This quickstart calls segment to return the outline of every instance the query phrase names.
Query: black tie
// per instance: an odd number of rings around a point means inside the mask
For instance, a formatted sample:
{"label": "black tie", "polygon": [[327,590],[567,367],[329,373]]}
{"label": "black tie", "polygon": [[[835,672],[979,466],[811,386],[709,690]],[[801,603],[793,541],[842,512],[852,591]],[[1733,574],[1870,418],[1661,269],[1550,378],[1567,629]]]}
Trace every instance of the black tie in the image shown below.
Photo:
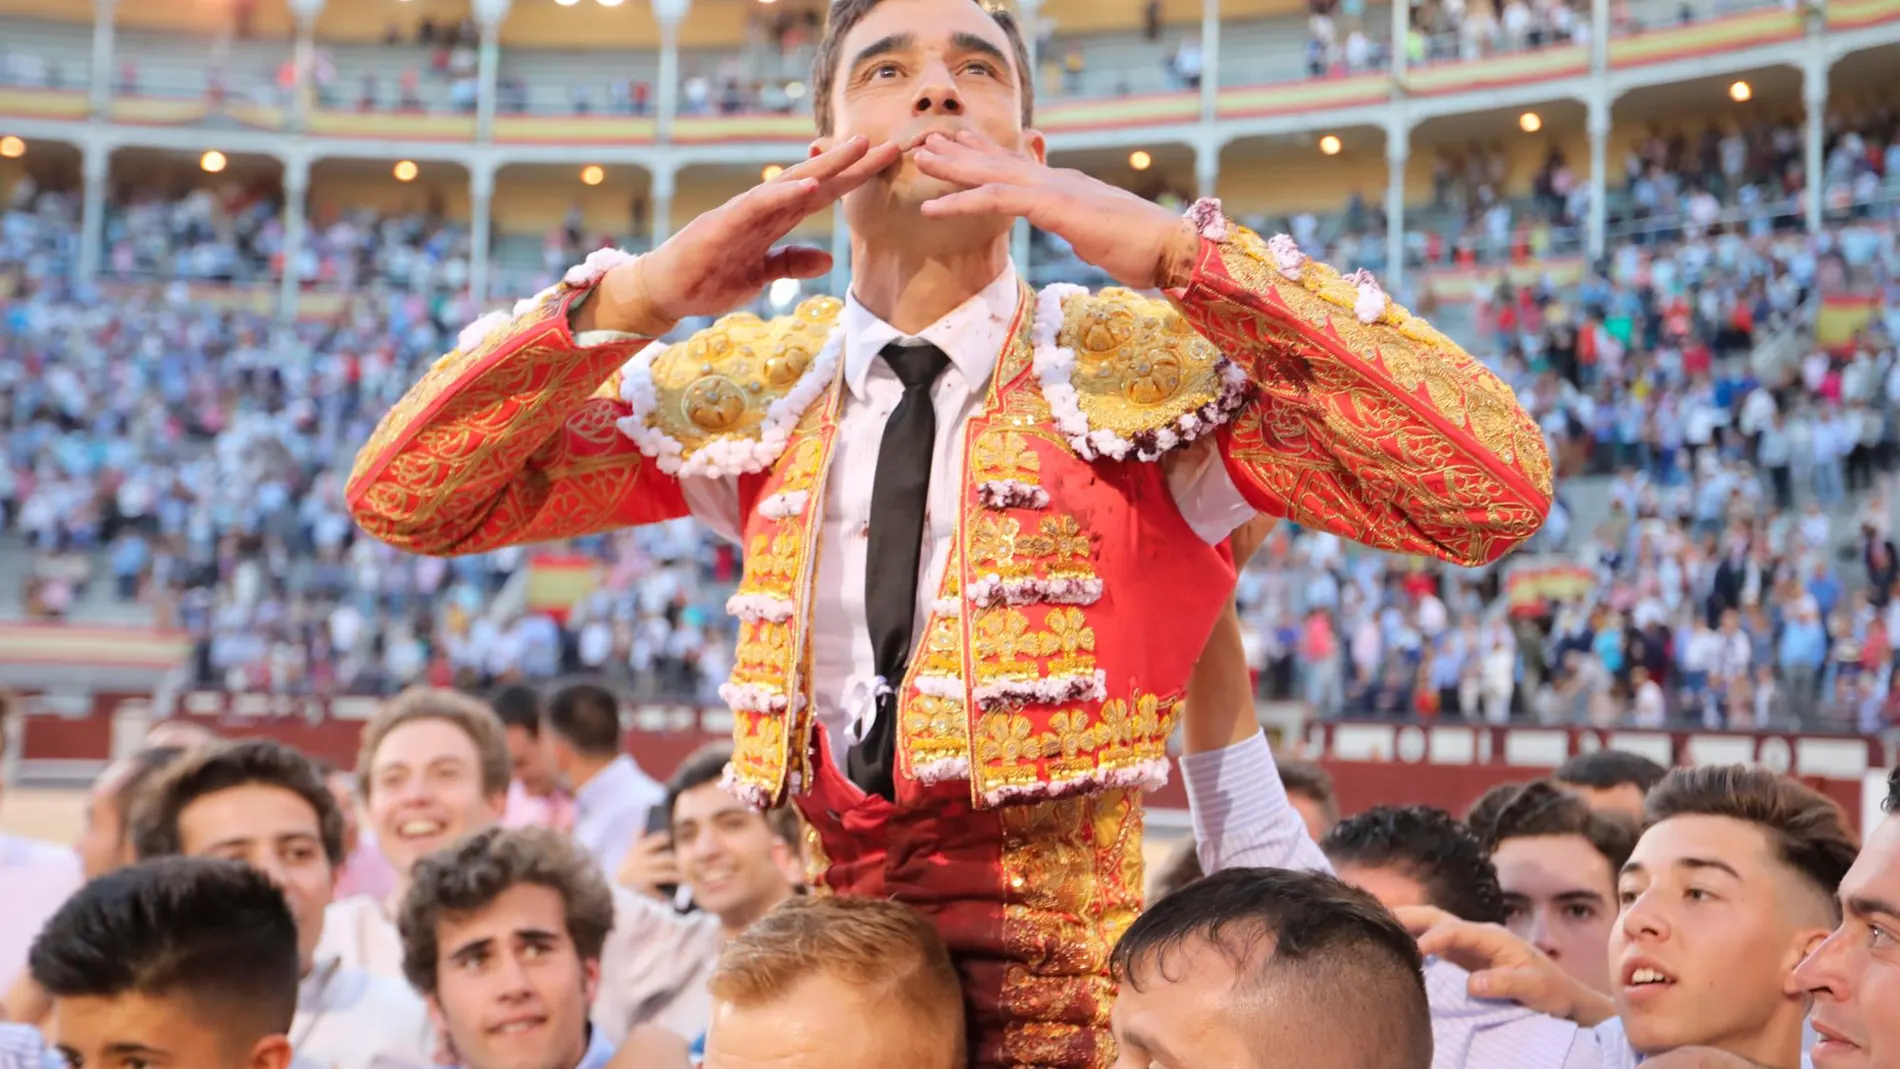
{"label": "black tie", "polygon": [[905,345],[893,343],[880,354],[904,385],[903,397],[887,419],[875,471],[866,570],[866,615],[877,674],[887,682],[891,693],[879,695],[874,723],[847,755],[847,770],[851,780],[867,792],[894,800],[895,728],[897,697],[909,658],[920,571],[922,539],[937,421],[930,390],[950,361],[942,351],[930,344]]}

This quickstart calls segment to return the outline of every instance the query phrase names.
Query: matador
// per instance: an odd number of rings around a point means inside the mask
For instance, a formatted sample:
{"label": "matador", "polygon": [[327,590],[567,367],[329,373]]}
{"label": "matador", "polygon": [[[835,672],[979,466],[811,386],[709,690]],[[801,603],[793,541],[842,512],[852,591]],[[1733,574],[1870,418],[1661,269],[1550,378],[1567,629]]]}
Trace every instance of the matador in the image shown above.
{"label": "matador", "polygon": [[[1081,1067],[1110,1065],[1108,952],[1142,904],[1141,794],[1164,780],[1188,675],[1235,583],[1227,535],[1261,513],[1386,550],[1483,565],[1533,534],[1547,512],[1552,478],[1543,435],[1502,382],[1365,275],[1341,276],[1282,236],[1263,240],[1202,200],[1183,217],[1091,177],[1047,166],[1022,39],[1009,13],[968,0],[837,0],[811,83],[818,130],[809,159],[702,215],[649,254],[602,250],[539,296],[477,322],[386,416],[358,458],[346,496],[362,529],[399,549],[457,555],[693,516],[743,546],[734,670],[721,692],[735,718],[730,787],[761,807],[791,802],[805,818],[815,888],[898,898],[933,918],[954,954],[969,996],[973,1065]],[[844,301],[818,296],[771,320],[734,313],[667,345],[680,319],[731,313],[776,278],[823,275],[830,256],[781,242],[803,220],[840,202],[851,234],[852,284]],[[1018,218],[1056,237],[1121,288],[1027,287],[1007,249]]]}

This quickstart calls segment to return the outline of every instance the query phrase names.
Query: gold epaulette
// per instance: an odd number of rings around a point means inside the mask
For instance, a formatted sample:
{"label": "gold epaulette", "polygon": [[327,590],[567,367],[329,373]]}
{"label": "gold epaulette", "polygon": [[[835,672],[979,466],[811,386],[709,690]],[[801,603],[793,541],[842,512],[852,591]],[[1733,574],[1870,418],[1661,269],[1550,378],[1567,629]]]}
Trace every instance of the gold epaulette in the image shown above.
{"label": "gold epaulette", "polygon": [[1036,367],[1057,425],[1083,458],[1152,460],[1187,444],[1225,422],[1245,400],[1250,386],[1244,372],[1225,358],[1214,345],[1197,333],[1169,303],[1117,287],[1092,293],[1075,286],[1052,286],[1042,292],[1039,305]]}
{"label": "gold epaulette", "polygon": [[755,473],[766,470],[779,457],[798,418],[835,380],[842,349],[842,332],[835,327],[843,303],[832,297],[812,297],[789,314],[766,321],[750,314],[729,315],[677,345],[648,347],[621,372],[621,395],[633,409],[621,427],[667,474],[713,477]]}

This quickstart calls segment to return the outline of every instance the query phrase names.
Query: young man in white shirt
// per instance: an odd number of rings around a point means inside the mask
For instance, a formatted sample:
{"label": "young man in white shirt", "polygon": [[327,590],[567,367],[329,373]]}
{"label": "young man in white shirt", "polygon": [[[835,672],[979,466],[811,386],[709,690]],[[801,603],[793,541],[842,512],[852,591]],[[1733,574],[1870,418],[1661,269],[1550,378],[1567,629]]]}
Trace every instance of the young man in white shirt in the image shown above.
{"label": "young man in white shirt", "polygon": [[1883,810],[1889,815],[1873,829],[1840,886],[1839,899],[1844,918],[1840,926],[1795,970],[1792,985],[1811,996],[1810,1024],[1820,1039],[1811,1050],[1814,1069],[1875,1069],[1900,1062],[1900,986],[1900,884],[1900,817],[1892,816],[1900,806],[1900,771],[1890,775]]}
{"label": "young man in white shirt", "polygon": [[613,895],[591,859],[559,833],[539,828],[512,829],[490,828],[419,861],[399,909],[404,971],[410,983],[427,998],[430,1013],[468,1069],[605,1069],[615,1051],[602,1029],[589,1022],[589,1009],[601,980],[603,949],[616,918]]}
{"label": "young man in white shirt", "polygon": [[297,924],[301,974],[296,1013],[289,1035],[297,1055],[331,1069],[420,1069],[431,1064],[435,1040],[421,1001],[405,984],[343,964],[340,958],[316,954],[343,855],[343,816],[314,765],[300,753],[271,740],[253,739],[214,746],[190,755],[157,779],[133,811],[132,840],[140,860],[176,855],[225,858],[244,862],[270,878],[281,889]]}
{"label": "young man in white shirt", "polygon": [[604,687],[579,683],[557,692],[549,703],[546,717],[552,761],[572,791],[575,810],[573,836],[609,874],[617,872],[624,856],[645,831],[648,811],[664,801],[664,789],[640,768],[622,748],[623,736],[618,698]]}

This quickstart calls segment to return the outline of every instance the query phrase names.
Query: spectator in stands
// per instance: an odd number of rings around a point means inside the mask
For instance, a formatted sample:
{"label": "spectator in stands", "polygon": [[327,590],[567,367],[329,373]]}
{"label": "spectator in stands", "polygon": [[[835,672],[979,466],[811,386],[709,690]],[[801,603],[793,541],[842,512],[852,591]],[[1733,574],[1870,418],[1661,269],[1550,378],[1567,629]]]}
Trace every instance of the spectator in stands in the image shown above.
{"label": "spectator in stands", "polygon": [[561,784],[550,751],[539,692],[531,686],[516,684],[499,689],[491,702],[506,731],[513,772],[502,822],[505,827],[542,826],[566,832],[574,826],[573,800]]}
{"label": "spectator in stands", "polygon": [[1399,807],[1381,806],[1343,820],[1319,844],[1341,879],[1368,892],[1389,908],[1430,904],[1465,920],[1486,923],[1502,923],[1506,916],[1496,870],[1477,837],[1447,813],[1428,806],[1415,805]]}
{"label": "spectator in stands", "polygon": [[72,1067],[153,1064],[209,1069],[287,1069],[293,1059],[288,1035],[297,1003],[299,964],[297,929],[281,893],[265,876],[236,861],[174,857],[127,868],[91,882],[62,907],[33,946],[30,974],[55,1000],[50,1032],[53,1044]]}
{"label": "spectator in stands", "polygon": [[1233,869],[1205,878],[1153,904],[1125,933],[1114,952],[1113,971],[1121,986],[1114,1010],[1114,1032],[1122,1058],[1130,1064],[1255,1067],[1277,1064],[1325,1066],[1341,1069],[1425,1069],[1433,1064],[1434,1042],[1420,955],[1411,938],[1371,896],[1325,874],[1272,869]]}
{"label": "spectator in stands", "polygon": [[703,1066],[707,1069],[730,1069],[769,1064],[822,1065],[835,1069],[962,1069],[968,1062],[962,990],[946,948],[930,923],[910,907],[878,898],[824,897],[789,901],[726,945],[710,983],[714,1004]]}
{"label": "spectator in stands", "polygon": [[1496,788],[1479,801],[1468,823],[1490,852],[1503,894],[1507,926],[1593,990],[1608,992],[1613,986],[1608,957],[1608,941],[1618,913],[1617,879],[1637,840],[1638,827],[1621,817],[1594,812],[1584,800],[1545,780]]}
{"label": "spectator in stands", "polygon": [[[0,831],[0,886],[7,887],[6,910],[0,916],[0,994],[10,990],[25,967],[28,949],[45,922],[83,882],[80,860],[73,850]],[[5,769],[10,720],[20,714],[18,698],[0,690],[0,769]]]}
{"label": "spectator in stands", "polygon": [[604,1069],[615,1052],[604,1031],[589,1023],[589,1008],[601,983],[602,957],[615,915],[613,896],[591,859],[560,833],[541,828],[512,829],[490,828],[420,860],[399,911],[404,974],[429,1005],[467,1069]]}
{"label": "spectator in stands", "polygon": [[575,811],[573,833],[576,840],[595,857],[605,872],[618,873],[623,857],[645,831],[648,812],[664,800],[664,789],[640,768],[622,748],[623,733],[619,699],[604,687],[579,683],[559,691],[550,702],[547,719],[553,765],[573,791]]}
{"label": "spectator in stands", "polygon": [[374,833],[363,827],[358,814],[358,802],[361,796],[354,773],[341,770],[325,759],[311,758],[334,799],[343,823],[344,859],[336,875],[335,900],[362,895],[384,900],[394,893],[399,883],[399,876],[379,848]]}
{"label": "spectator in stands", "polygon": [[1893,815],[1900,807],[1900,773],[1891,773],[1882,809],[1888,815],[1872,830],[1840,885],[1838,898],[1844,915],[1840,926],[1795,969],[1793,984],[1812,998],[1809,1023],[1821,1040],[1811,1051],[1814,1069],[1871,1069],[1893,1063],[1900,1054],[1900,1014],[1894,1014],[1896,973],[1892,963],[1900,921],[1900,818]]}
{"label": "spectator in stands", "polygon": [[240,860],[270,878],[282,891],[297,925],[301,975],[292,1031],[298,1057],[334,1069],[425,1069],[431,1062],[434,1035],[421,1002],[405,985],[317,956],[326,910],[333,896],[337,870],[344,858],[342,815],[314,765],[300,753],[269,739],[252,739],[206,747],[181,759],[153,781],[133,811],[132,840],[139,860],[179,855]]}
{"label": "spectator in stands", "polygon": [[1593,809],[1621,814],[1638,822],[1645,818],[1645,799],[1649,791],[1664,778],[1668,770],[1650,759],[1624,751],[1602,750],[1568,759],[1553,775],[1554,780],[1583,797]]}
{"label": "spectator in stands", "polygon": [[1630,1048],[1643,1055],[1691,1045],[1712,1046],[1771,1066],[1800,1064],[1807,994],[1790,986],[1790,975],[1841,920],[1834,893],[1855,859],[1858,844],[1837,804],[1807,787],[1758,767],[1735,765],[1675,769],[1648,794],[1649,824],[1618,881],[1623,910],[1610,942],[1618,1020],[1603,1027],[1626,1032]]}

